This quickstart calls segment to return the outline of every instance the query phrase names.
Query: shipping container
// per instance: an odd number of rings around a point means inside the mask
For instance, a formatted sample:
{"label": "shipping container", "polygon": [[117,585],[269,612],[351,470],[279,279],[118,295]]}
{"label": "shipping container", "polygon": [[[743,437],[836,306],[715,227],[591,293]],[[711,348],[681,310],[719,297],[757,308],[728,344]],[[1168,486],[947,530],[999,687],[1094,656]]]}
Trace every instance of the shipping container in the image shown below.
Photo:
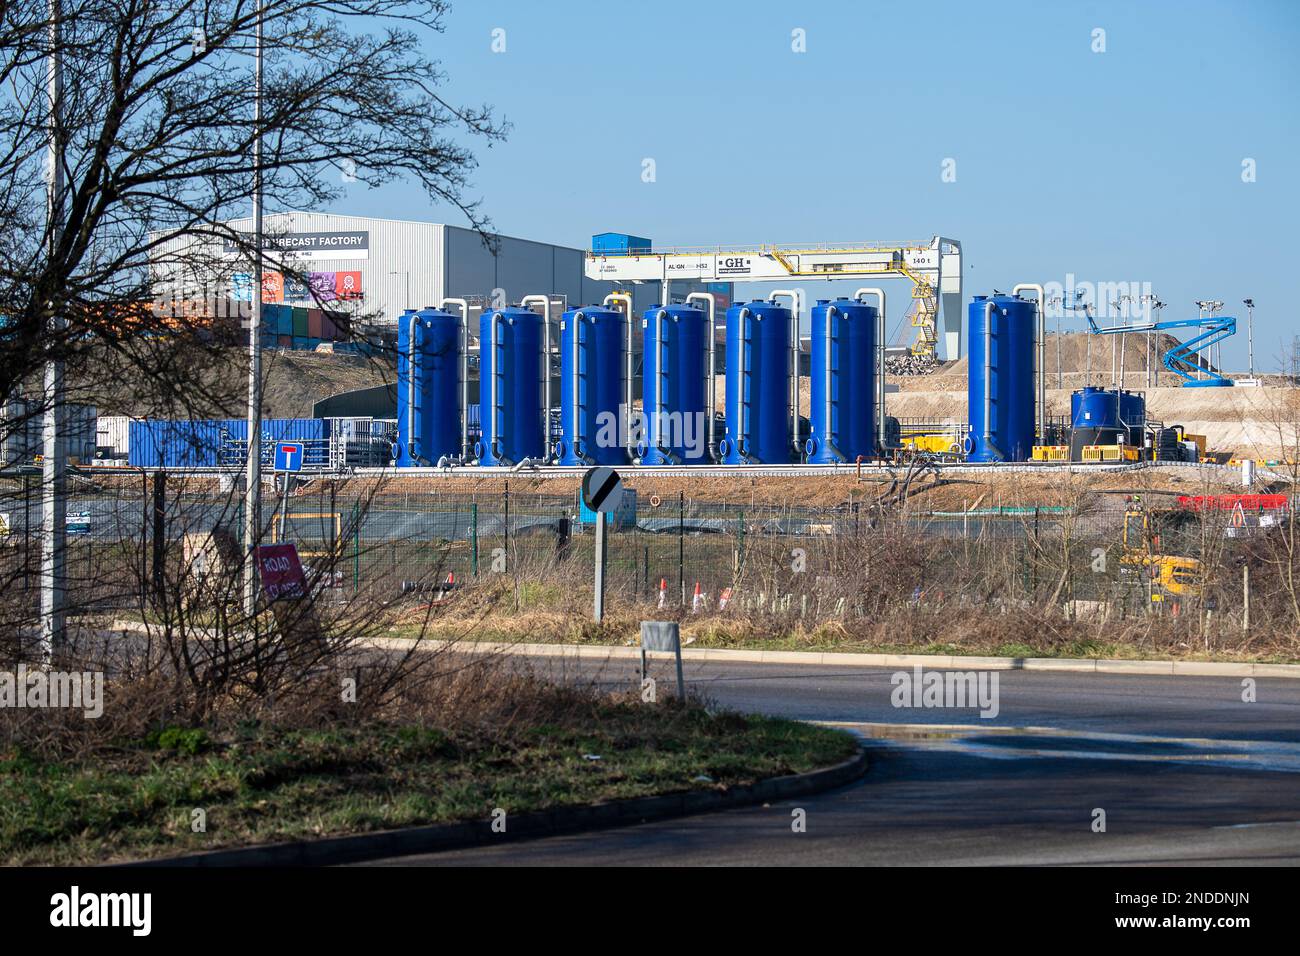
{"label": "shipping container", "polygon": [[292,310],[292,333],[295,338],[308,336],[308,314],[309,310],[306,308],[294,307]]}
{"label": "shipping container", "polygon": [[278,337],[277,344],[279,348],[290,349],[293,347],[293,338],[289,335],[282,335]]}
{"label": "shipping container", "polygon": [[[248,429],[246,419],[170,421],[156,420],[130,422],[128,463],[133,467],[170,468],[235,466],[245,462]],[[273,461],[275,442],[298,441],[305,443],[304,465],[323,468],[328,461],[328,423],[321,419],[265,419],[261,428],[261,457],[265,464]]]}
{"label": "shipping container", "polygon": [[105,457],[120,458],[127,458],[129,453],[130,424],[134,419],[129,416],[99,416],[96,423],[96,449],[108,449],[112,452]]}
{"label": "shipping container", "polygon": [[227,438],[219,421],[190,421],[147,420],[130,422],[128,463],[133,467],[152,468],[185,467],[215,467],[218,463],[221,443]]}
{"label": "shipping container", "polygon": [[649,254],[651,250],[651,240],[646,238],[633,236],[627,234],[607,232],[592,236],[592,251],[597,254],[633,255],[642,254]]}
{"label": "shipping container", "polygon": [[308,308],[308,330],[307,334],[309,338],[320,339],[323,337],[322,327],[323,311],[317,308]]}

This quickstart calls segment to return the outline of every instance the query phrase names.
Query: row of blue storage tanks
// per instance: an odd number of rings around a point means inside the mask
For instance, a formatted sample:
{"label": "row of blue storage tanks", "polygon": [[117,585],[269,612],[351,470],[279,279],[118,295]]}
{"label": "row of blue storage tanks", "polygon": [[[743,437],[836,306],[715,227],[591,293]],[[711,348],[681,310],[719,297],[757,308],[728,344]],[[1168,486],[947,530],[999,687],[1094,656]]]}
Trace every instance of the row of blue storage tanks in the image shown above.
{"label": "row of blue storage tanks", "polygon": [[796,450],[798,421],[791,411],[798,331],[791,310],[771,300],[736,303],[726,313],[725,432],[713,441],[712,373],[713,317],[694,303],[651,306],[640,318],[643,349],[641,439],[633,441],[628,417],[630,333],[628,315],[605,304],[566,310],[559,324],[561,438],[549,449],[544,386],[547,325],[541,314],[519,306],[483,312],[479,319],[480,437],[472,448],[462,448],[468,430],[462,428],[464,347],[460,316],[437,309],[408,310],[398,325],[398,439],[395,458],[400,467],[473,459],[483,466],[509,466],[528,460],[566,465],[707,464],[717,459],[726,464],[852,461],[877,456],[876,415],[877,307],[856,299],[819,300],[812,311],[812,376],[809,438]]}
{"label": "row of blue storage tanks", "polygon": [[[801,447],[796,447],[798,420],[791,412],[797,329],[790,310],[772,300],[737,303],[726,312],[725,432],[717,442],[699,440],[712,424],[711,377],[712,318],[695,304],[652,306],[642,314],[644,438],[629,442],[622,408],[628,404],[628,316],[614,307],[594,305],[565,311],[559,326],[561,439],[552,446],[543,421],[547,325],[540,314],[519,306],[483,312],[479,320],[481,438],[470,448],[462,424],[464,359],[460,317],[437,309],[408,310],[399,326],[397,465],[408,466],[471,458],[486,466],[508,466],[527,460],[571,465],[666,464],[833,463],[880,456],[877,383],[878,309],[858,299],[819,300],[812,310],[809,435]],[[1029,461],[1038,436],[1035,345],[1044,332],[1036,301],[1015,295],[974,296],[968,307],[968,432],[962,445],[967,461]],[[1144,399],[1137,393],[1088,387],[1072,395],[1070,427],[1089,444],[1142,443]]]}

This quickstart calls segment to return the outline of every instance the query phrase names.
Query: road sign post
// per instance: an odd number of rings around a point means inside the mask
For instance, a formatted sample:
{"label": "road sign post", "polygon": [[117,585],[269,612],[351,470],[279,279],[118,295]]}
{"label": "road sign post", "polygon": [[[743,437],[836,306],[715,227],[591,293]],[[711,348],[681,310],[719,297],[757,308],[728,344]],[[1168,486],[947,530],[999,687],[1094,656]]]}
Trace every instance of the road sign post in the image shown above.
{"label": "road sign post", "polygon": [[647,652],[672,652],[675,656],[676,676],[679,699],[684,700],[685,695],[679,624],[674,622],[641,621],[641,679],[643,688],[648,676],[648,667]]}
{"label": "road sign post", "polygon": [[290,475],[301,471],[304,456],[305,446],[302,442],[278,442],[275,447],[273,466],[276,474],[281,475],[282,491],[279,540],[284,541],[287,521],[287,502],[290,480]]}
{"label": "road sign post", "polygon": [[607,520],[607,515],[617,509],[622,497],[621,479],[614,469],[602,466],[590,469],[582,478],[581,493],[584,504],[597,514],[595,542],[594,621],[601,622],[603,618]]}
{"label": "road sign post", "polygon": [[607,519],[605,514],[598,513],[595,531],[595,542],[594,621],[599,622],[603,621],[604,605],[604,592]]}

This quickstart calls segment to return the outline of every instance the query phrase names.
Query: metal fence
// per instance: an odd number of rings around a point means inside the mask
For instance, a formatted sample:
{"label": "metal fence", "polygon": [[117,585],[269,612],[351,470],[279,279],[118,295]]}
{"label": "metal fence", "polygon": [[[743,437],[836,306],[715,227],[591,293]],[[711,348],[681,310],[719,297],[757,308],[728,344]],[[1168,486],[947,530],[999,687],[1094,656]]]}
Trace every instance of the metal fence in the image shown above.
{"label": "metal fence", "polygon": [[[822,506],[707,501],[681,496],[646,497],[610,528],[607,564],[610,593],[630,599],[691,606],[697,588],[713,606],[730,588],[739,602],[778,594],[804,604],[834,590],[837,601],[885,593],[904,601],[971,602],[1118,600],[1145,606],[1159,586],[1152,571],[1132,558],[1140,543],[1123,544],[1126,504],[1121,500],[1085,509],[1055,506],[936,511],[902,507],[881,509],[869,498]],[[387,484],[361,479],[317,483],[280,501],[266,496],[263,541],[293,541],[307,562],[330,567],[329,585],[345,594],[371,590],[393,598],[443,587],[449,576],[459,584],[501,575],[523,582],[590,582],[594,557],[592,516],[582,514],[577,496],[512,491],[507,481],[494,481],[477,492],[447,491],[440,479],[404,478]],[[69,604],[136,607],[149,578],[148,567],[159,553],[175,568],[187,559],[186,538],[225,529],[237,537],[242,524],[239,494],[221,490],[214,479],[171,479],[159,499],[149,475],[111,487],[75,486],[69,497]],[[18,586],[32,586],[39,563],[39,486],[33,481],[0,487],[0,560]],[[1238,525],[1233,514],[1199,514],[1177,543],[1165,541],[1166,550],[1228,568],[1261,528],[1259,514]]]}

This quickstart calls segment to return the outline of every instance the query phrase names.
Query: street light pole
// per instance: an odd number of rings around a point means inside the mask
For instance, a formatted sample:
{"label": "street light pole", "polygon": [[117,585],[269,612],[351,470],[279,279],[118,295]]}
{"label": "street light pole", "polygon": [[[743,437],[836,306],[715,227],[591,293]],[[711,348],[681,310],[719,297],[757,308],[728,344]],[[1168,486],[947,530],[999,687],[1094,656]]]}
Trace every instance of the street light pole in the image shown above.
{"label": "street light pole", "polygon": [[[40,639],[42,660],[48,665],[66,643],[65,601],[66,591],[66,472],[65,441],[62,427],[64,415],[64,363],[57,353],[63,346],[66,324],[61,303],[47,300],[49,340],[54,356],[45,363],[42,434],[42,515],[40,589]],[[48,96],[49,100],[47,211],[49,266],[55,262],[63,217],[64,174],[61,152],[62,122],[61,0],[49,0]]]}
{"label": "street light pole", "polygon": [[1253,309],[1254,307],[1253,298],[1248,298],[1243,300],[1243,304],[1247,306],[1248,312],[1248,353],[1249,377],[1253,380],[1255,376],[1253,350]]}
{"label": "street light pole", "polygon": [[244,608],[250,617],[255,613],[257,604],[257,573],[256,552],[260,531],[261,470],[260,466],[261,404],[262,249],[263,229],[261,152],[263,54],[262,50],[263,4],[258,0],[255,48],[253,202],[253,241],[255,250],[253,267],[251,323],[249,334],[249,361],[246,464],[244,514],[244,546],[246,550],[244,569]]}

